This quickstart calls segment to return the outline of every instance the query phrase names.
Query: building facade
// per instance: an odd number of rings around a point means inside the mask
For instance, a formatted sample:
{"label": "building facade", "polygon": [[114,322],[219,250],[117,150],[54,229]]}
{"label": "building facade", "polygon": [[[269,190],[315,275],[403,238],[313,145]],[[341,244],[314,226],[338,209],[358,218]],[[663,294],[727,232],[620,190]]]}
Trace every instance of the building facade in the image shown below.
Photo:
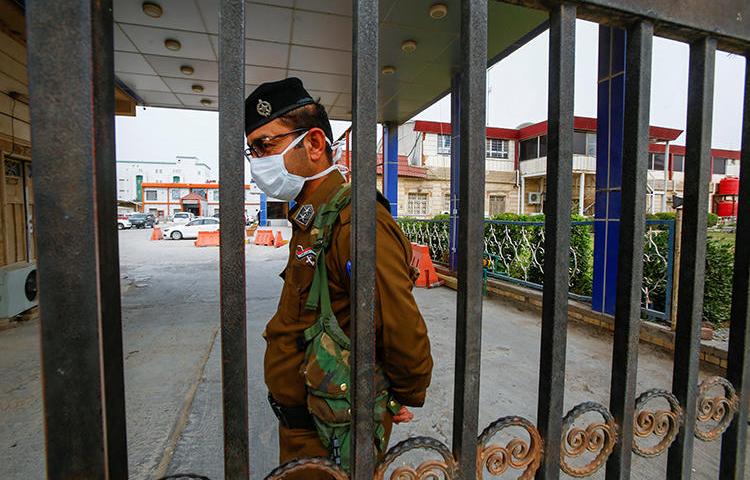
{"label": "building facade", "polygon": [[151,161],[117,160],[117,199],[121,201],[131,201],[140,203],[144,201],[143,188],[143,183],[160,184],[202,184],[215,181],[211,167],[192,156],[177,156],[175,161]]}
{"label": "building facade", "polygon": [[[500,213],[534,214],[543,212],[546,193],[547,126],[545,122],[522,125],[515,129],[488,127],[485,152],[485,217],[491,217]],[[399,178],[398,185],[398,216],[429,218],[450,212],[450,171],[452,132],[450,123],[414,121],[398,127]],[[672,211],[673,196],[683,196],[685,146],[671,144],[682,135],[682,130],[651,126],[650,132],[649,158],[643,160],[648,162],[647,208],[650,213]],[[574,123],[571,213],[593,217],[595,204],[597,152],[595,118],[575,117]],[[712,179],[711,192],[715,191],[720,181],[726,176],[739,176],[739,151],[712,149]],[[382,167],[378,166],[378,186],[382,189]],[[709,200],[709,210],[714,211],[713,195]]]}

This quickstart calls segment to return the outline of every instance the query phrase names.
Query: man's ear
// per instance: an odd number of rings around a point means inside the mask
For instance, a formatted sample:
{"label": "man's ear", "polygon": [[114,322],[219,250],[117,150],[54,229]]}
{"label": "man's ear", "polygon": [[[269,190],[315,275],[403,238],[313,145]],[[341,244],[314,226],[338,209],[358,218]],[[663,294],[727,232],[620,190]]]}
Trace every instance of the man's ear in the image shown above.
{"label": "man's ear", "polygon": [[316,128],[312,128],[304,139],[305,145],[309,159],[316,162],[322,159],[326,159],[325,155],[327,144],[325,135],[322,129]]}

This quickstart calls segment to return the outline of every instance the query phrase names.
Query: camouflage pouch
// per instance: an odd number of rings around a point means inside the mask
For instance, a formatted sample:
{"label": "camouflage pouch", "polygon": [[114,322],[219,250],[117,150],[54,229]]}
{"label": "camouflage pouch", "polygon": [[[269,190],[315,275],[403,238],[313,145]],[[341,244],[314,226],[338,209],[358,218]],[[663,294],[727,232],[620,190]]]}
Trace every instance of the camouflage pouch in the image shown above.
{"label": "camouflage pouch", "polygon": [[[330,228],[348,199],[342,197],[349,191],[345,186],[329,204],[322,207],[314,226],[320,231],[316,244],[317,258],[315,275],[305,308],[320,311],[316,323],[303,332],[306,345],[305,359],[300,370],[307,387],[307,405],[322,443],[329,452],[332,459],[345,470],[349,472],[351,445],[351,409],[350,386],[351,377],[350,362],[350,340],[340,327],[331,307],[325,258],[325,251],[330,240]],[[402,406],[390,395],[388,381],[380,366],[376,365],[375,380],[375,390],[377,394],[373,413],[374,433],[374,445],[377,455],[382,457],[387,447],[385,426],[388,416],[398,412]]]}

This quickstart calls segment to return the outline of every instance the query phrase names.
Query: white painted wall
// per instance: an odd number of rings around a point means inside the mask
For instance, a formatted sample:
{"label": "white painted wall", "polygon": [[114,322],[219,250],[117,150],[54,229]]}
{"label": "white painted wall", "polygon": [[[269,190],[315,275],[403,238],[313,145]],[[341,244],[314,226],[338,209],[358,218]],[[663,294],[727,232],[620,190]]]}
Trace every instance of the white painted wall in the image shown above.
{"label": "white painted wall", "polygon": [[209,180],[213,180],[213,174],[210,167],[195,157],[177,156],[175,161],[171,162],[163,161],[139,161],[117,160],[117,200],[131,201],[136,199],[136,177],[142,174],[144,183],[172,183],[175,176],[180,176],[180,183],[205,183]]}

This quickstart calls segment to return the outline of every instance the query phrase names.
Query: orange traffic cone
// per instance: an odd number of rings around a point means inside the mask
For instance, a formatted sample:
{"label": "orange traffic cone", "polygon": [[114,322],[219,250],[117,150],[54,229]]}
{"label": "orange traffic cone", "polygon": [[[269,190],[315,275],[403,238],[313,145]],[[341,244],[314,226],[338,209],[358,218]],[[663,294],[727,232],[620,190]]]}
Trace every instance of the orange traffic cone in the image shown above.
{"label": "orange traffic cone", "polygon": [[411,266],[416,267],[419,271],[419,276],[416,282],[416,287],[430,288],[439,286],[443,284],[443,281],[438,278],[432,261],[429,252],[429,247],[425,245],[420,245],[412,243],[413,256]]}
{"label": "orange traffic cone", "polygon": [[162,240],[163,238],[162,232],[160,228],[158,227],[153,227],[151,236],[150,240]]}
{"label": "orange traffic cone", "polygon": [[277,231],[276,237],[274,239],[274,246],[277,248],[281,247],[289,243],[288,242],[288,241],[283,239],[281,232],[282,231]]}

